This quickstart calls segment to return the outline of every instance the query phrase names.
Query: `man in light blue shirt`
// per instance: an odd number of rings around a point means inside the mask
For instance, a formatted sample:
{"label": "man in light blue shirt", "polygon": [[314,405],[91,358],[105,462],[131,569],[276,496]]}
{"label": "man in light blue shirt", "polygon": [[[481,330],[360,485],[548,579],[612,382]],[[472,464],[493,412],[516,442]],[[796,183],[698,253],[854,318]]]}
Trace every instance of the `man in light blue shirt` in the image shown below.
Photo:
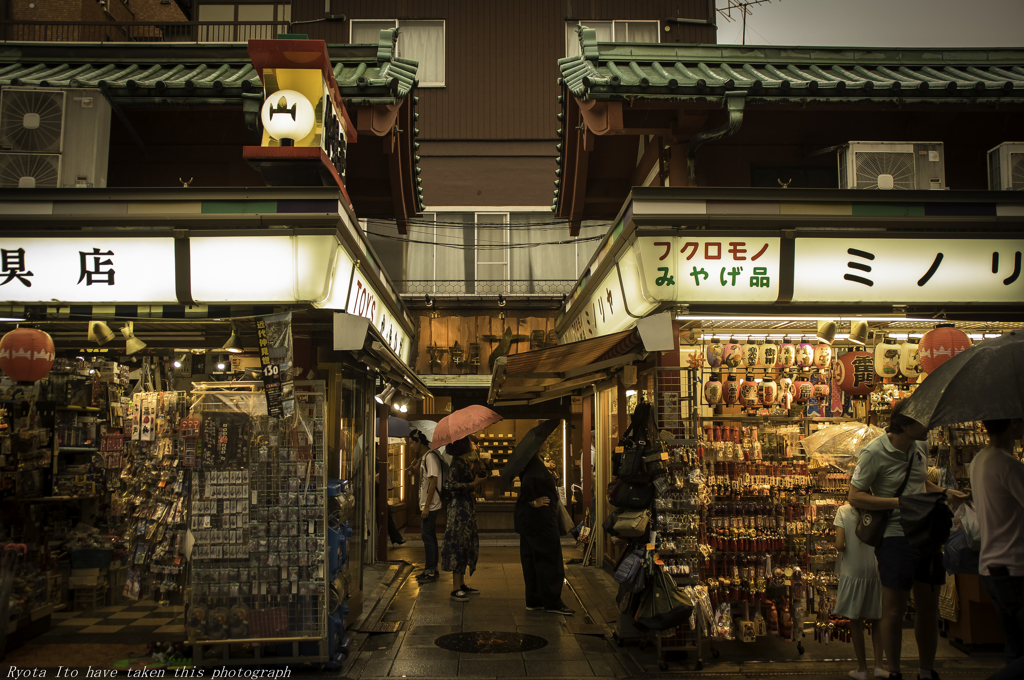
{"label": "man in light blue shirt", "polygon": [[902,636],[902,619],[907,607],[909,595],[913,589],[916,614],[915,633],[919,649],[919,680],[939,680],[934,665],[938,636],[938,605],[939,589],[946,581],[940,553],[926,556],[919,554],[904,535],[899,519],[899,498],[895,496],[909,470],[909,476],[902,495],[930,492],[945,492],[954,508],[968,496],[952,489],[943,489],[927,480],[927,449],[925,444],[928,428],[902,413],[905,402],[900,402],[893,411],[887,433],[862,448],[851,482],[849,501],[853,507],[863,510],[891,510],[882,541],[875,550],[883,592],[883,613],[880,627],[891,678],[901,680],[900,659]]}

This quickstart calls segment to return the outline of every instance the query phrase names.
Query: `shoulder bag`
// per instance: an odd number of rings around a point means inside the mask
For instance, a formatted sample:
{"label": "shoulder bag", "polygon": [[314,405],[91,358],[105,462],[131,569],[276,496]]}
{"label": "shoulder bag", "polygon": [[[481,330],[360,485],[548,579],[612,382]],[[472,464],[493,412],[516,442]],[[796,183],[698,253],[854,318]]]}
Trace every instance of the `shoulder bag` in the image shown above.
{"label": "shoulder bag", "polygon": [[[892,510],[870,510],[858,509],[859,516],[855,533],[857,538],[863,543],[876,548],[883,540],[886,524]],[[906,487],[913,465],[915,454],[913,446],[908,454],[910,458],[903,482],[894,496],[899,499]]]}
{"label": "shoulder bag", "polygon": [[636,538],[642,536],[647,532],[648,524],[651,518],[651,514],[650,510],[645,509],[643,510],[624,510],[619,512],[612,528],[613,535],[626,538]]}

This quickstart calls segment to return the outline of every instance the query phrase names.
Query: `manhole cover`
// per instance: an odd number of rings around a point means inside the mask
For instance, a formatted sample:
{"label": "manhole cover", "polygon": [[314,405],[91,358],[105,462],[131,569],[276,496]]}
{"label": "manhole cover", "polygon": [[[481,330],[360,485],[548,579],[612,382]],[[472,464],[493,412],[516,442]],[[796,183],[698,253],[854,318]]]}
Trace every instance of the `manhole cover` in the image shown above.
{"label": "manhole cover", "polygon": [[492,654],[501,653],[516,653],[539,649],[547,645],[547,640],[539,636],[507,632],[475,631],[444,635],[435,640],[435,645],[447,650],[470,653]]}

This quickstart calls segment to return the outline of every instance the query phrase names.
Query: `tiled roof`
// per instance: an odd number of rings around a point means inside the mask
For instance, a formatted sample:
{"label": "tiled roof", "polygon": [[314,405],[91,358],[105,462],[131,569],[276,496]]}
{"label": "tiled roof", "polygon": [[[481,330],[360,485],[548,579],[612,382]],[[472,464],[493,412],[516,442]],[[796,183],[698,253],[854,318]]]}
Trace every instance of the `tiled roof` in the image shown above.
{"label": "tiled roof", "polygon": [[[10,85],[56,87],[102,87],[115,99],[162,99],[186,97],[193,101],[205,99],[219,103],[252,95],[262,97],[262,84],[247,54],[245,44],[107,43],[103,44],[5,43],[0,54],[0,86]],[[396,29],[383,30],[379,45],[335,45],[329,49],[336,79],[344,99],[355,105],[395,104],[407,97],[416,84],[417,62],[394,55]]]}
{"label": "tiled roof", "polygon": [[654,44],[597,43],[592,29],[580,29],[582,55],[558,60],[563,84],[579,100],[623,98],[681,99],[738,90],[768,98],[917,99],[972,99],[980,97],[1024,98],[1024,49],[897,49],[725,46],[689,46],[672,43]]}
{"label": "tiled roof", "polygon": [[615,43],[597,43],[595,30],[579,27],[581,55],[559,59],[560,106],[554,200],[550,210],[558,214],[565,162],[567,129],[564,123],[569,95],[581,101],[676,102],[709,102],[737,92],[743,95],[747,104],[826,103],[855,106],[882,102],[950,104],[989,106],[998,102],[1024,104],[1024,48],[927,49],[889,49],[846,47],[797,47]]}

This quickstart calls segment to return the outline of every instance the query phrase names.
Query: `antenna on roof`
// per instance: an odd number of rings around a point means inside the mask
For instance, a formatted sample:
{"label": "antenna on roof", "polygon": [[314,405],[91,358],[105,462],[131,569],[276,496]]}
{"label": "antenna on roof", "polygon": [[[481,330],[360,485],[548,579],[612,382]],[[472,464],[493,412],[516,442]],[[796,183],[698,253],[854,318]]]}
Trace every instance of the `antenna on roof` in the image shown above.
{"label": "antenna on roof", "polygon": [[742,40],[741,44],[745,45],[746,31],[746,20],[748,15],[753,14],[749,7],[771,2],[773,0],[726,0],[726,6],[723,8],[716,8],[718,13],[729,22],[736,21],[732,14],[734,9],[740,13],[742,20]]}

